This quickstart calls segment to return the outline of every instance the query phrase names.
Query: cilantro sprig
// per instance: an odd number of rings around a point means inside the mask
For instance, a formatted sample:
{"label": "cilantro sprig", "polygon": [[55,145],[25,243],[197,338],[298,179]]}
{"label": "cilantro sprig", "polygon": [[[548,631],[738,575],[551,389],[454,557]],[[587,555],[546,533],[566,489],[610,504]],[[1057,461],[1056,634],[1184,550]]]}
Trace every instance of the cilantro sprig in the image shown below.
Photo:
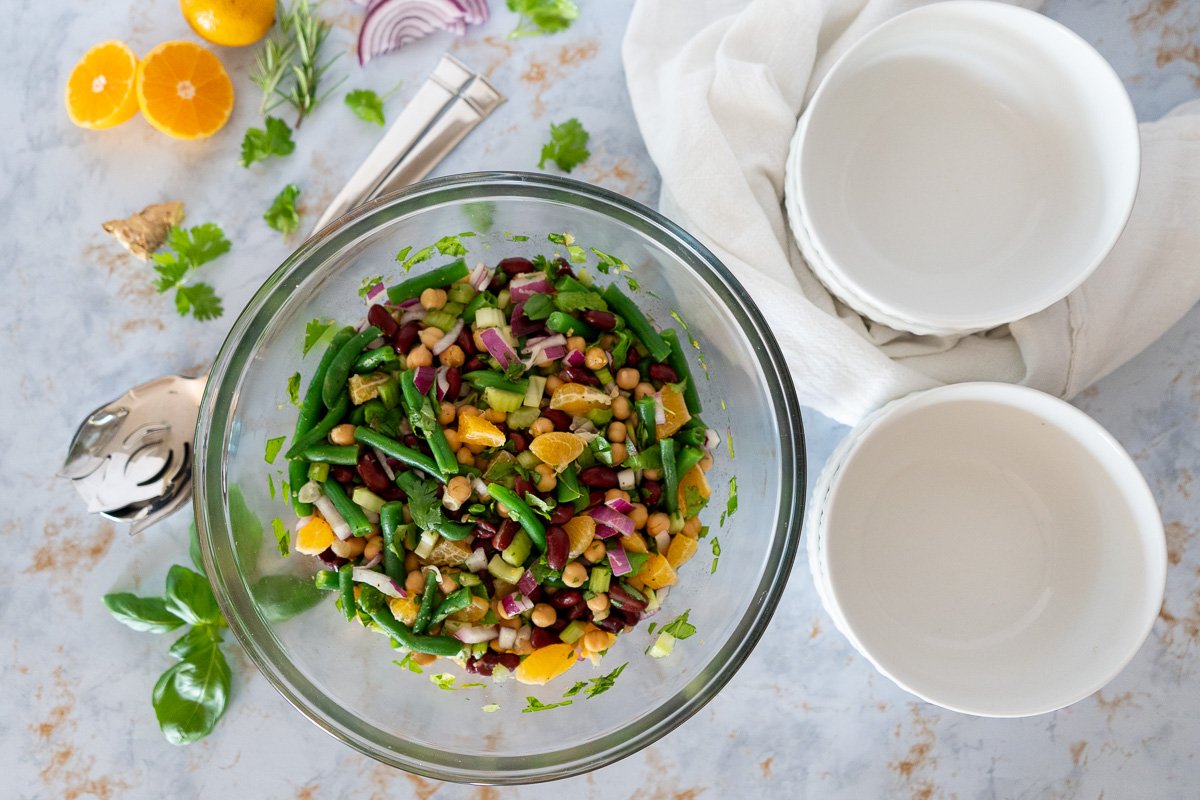
{"label": "cilantro sprig", "polygon": [[344,101],[354,114],[364,121],[381,126],[385,125],[385,119],[383,107],[383,100],[374,90],[355,90],[345,94]]}
{"label": "cilantro sprig", "polygon": [[301,190],[294,184],[287,184],[273,200],[271,205],[262,217],[270,227],[286,235],[295,232],[299,226],[299,214],[295,204]]}
{"label": "cilantro sprig", "polygon": [[543,145],[538,165],[539,169],[545,169],[546,161],[553,161],[559,168],[568,173],[590,156],[590,152],[587,147],[590,135],[577,118],[572,118],[563,123],[550,125],[550,141]]}
{"label": "cilantro sprig", "polygon": [[520,15],[517,27],[508,35],[510,39],[533,35],[552,34],[566,30],[579,17],[579,7],[571,0],[507,0],[508,9]]}
{"label": "cilantro sprig", "polygon": [[291,154],[296,147],[291,135],[291,130],[283,120],[273,116],[266,116],[264,128],[250,128],[246,131],[241,146],[241,165],[247,167],[256,162],[272,157],[282,157]]}
{"label": "cilantro sprig", "polygon": [[172,252],[158,252],[153,255],[154,270],[159,274],[153,284],[160,294],[175,289],[175,306],[181,316],[191,315],[201,321],[214,319],[222,315],[223,309],[221,301],[210,284],[191,280],[195,270],[229,251],[231,245],[220,227],[214,223],[207,223],[186,229],[172,226],[167,235],[166,245]]}

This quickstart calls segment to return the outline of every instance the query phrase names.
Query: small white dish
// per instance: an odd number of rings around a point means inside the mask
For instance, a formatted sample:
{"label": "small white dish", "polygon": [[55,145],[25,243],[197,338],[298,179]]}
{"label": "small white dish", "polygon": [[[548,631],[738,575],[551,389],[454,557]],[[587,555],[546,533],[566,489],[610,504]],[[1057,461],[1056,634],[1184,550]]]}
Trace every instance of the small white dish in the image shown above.
{"label": "small white dish", "polygon": [[967,383],[921,392],[891,403],[854,433],[850,445],[835,455],[817,485],[828,492],[810,517],[810,568],[825,579],[820,593],[838,627],[879,670],[905,690],[945,708],[983,716],[1012,717],[1044,713],[1069,705],[1100,689],[1128,663],[1147,636],[1161,606],[1166,572],[1165,540],[1157,506],[1140,472],[1117,442],[1104,429],[1072,405],[1034,390],[1009,384]]}
{"label": "small white dish", "polygon": [[819,254],[831,291],[864,315],[916,333],[970,332],[994,327],[1045,309],[1081,284],[1110,251],[1128,219],[1138,184],[1140,149],[1135,113],[1118,76],[1093,48],[1065,27],[1035,12],[984,0],[952,0],[919,8],[892,19],[865,35],[836,62],[812,98],[798,127],[785,181],[789,219],[806,255]]}

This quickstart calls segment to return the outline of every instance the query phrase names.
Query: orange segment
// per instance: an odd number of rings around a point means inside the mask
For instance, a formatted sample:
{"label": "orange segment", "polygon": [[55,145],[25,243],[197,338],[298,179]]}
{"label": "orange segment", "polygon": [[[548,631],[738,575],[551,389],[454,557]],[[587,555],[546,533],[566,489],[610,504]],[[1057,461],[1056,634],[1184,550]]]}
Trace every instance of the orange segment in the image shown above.
{"label": "orange segment", "polygon": [[695,516],[700,510],[687,508],[687,498],[689,486],[694,489],[693,493],[706,501],[711,495],[711,489],[702,470],[696,465],[680,480],[678,490],[678,497],[679,511],[685,518]]}
{"label": "orange segment", "polygon": [[135,86],[138,63],[136,56],[123,42],[108,41],[91,48],[73,68],[66,85],[65,102],[69,117],[75,125],[93,130],[113,127],[130,119],[139,110]]}
{"label": "orange segment", "polygon": [[563,526],[569,538],[569,558],[575,558],[581,555],[593,540],[596,528],[595,520],[591,517],[586,515],[577,515],[568,520]]}
{"label": "orange segment", "polygon": [[539,435],[529,445],[530,451],[546,464],[556,467],[564,466],[575,460],[582,452],[585,446],[582,438],[574,433],[554,431]]}
{"label": "orange segment", "polygon": [[676,573],[666,557],[660,554],[652,554],[637,574],[637,578],[641,580],[645,586],[655,590],[672,585],[676,582]]}
{"label": "orange segment", "polygon": [[656,425],[657,438],[661,440],[672,436],[685,424],[691,419],[690,415],[687,409],[685,397],[681,392],[676,392],[668,386],[664,386],[661,393],[665,416],[665,423]]}
{"label": "orange segment", "polygon": [[698,544],[696,539],[680,533],[672,537],[666,556],[671,567],[677,569],[697,552]]}
{"label": "orange segment", "polygon": [[199,35],[211,43],[226,46],[241,46],[254,43],[265,35],[275,21],[275,0],[180,0],[181,11],[191,27]]}
{"label": "orange segment", "polygon": [[390,598],[388,601],[389,609],[395,618],[406,625],[412,625],[415,621],[419,609],[419,605],[412,597],[407,598]]}
{"label": "orange segment", "polygon": [[137,99],[143,114],[151,125],[167,135],[182,139],[197,139],[211,136],[224,126],[233,110],[234,90],[228,75],[218,58],[204,47],[187,41],[170,41],[157,46],[142,60],[137,73]]}
{"label": "orange segment", "polygon": [[313,517],[309,522],[299,529],[296,535],[295,548],[300,553],[310,555],[318,555],[330,546],[336,538],[329,524],[323,519],[319,517]]}
{"label": "orange segment", "polygon": [[556,643],[536,650],[524,659],[518,666],[515,672],[515,678],[523,684],[542,685],[567,671],[575,663],[577,656],[573,646],[565,643]]}
{"label": "orange segment", "polygon": [[561,385],[551,394],[550,408],[560,410],[573,416],[581,416],[593,409],[610,406],[613,399],[603,392],[572,381]]}
{"label": "orange segment", "polygon": [[465,444],[487,447],[496,447],[503,446],[505,442],[505,437],[502,431],[491,422],[478,415],[459,415],[458,433],[460,441]]}

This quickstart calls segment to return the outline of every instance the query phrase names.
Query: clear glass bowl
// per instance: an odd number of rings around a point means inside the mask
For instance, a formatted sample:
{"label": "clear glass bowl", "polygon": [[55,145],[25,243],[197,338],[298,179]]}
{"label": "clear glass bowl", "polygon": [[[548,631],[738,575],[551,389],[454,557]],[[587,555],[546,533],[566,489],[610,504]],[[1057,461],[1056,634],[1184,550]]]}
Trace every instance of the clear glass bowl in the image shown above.
{"label": "clear glass bowl", "polygon": [[[229,627],[269,681],[299,710],[339,740],[386,764],[438,779],[510,785],[559,778],[602,767],[657,740],[695,713],[731,678],[765,630],[785,584],[800,538],[806,477],[800,411],[778,346],[750,299],[725,267],[692,237],[656,213],[619,195],[571,180],[519,173],[480,173],[432,180],[370,203],[308,241],[267,280],[237,320],[214,363],[201,407],[196,438],[195,508],[204,560]],[[581,245],[621,257],[642,289],[634,296],[656,325],[680,327],[671,312],[676,310],[700,348],[690,354],[708,425],[732,437],[735,458],[722,440],[709,478],[715,492],[702,518],[711,529],[657,618],[661,625],[687,609],[699,632],[662,660],[643,655],[652,640],[644,624],[619,639],[597,669],[584,662],[542,688],[508,683],[447,691],[393,663],[398,657],[383,638],[349,624],[327,602],[290,620],[275,623],[255,598],[254,581],[266,573],[313,574],[318,562],[303,555],[280,558],[265,522],[279,516],[290,530],[295,519],[280,497],[272,500],[268,474],[278,488],[284,476],[282,456],[271,467],[263,461],[266,439],[292,433],[296,409],[288,404],[285,385],[294,371],[309,376],[320,354],[300,355],[306,323],[316,317],[354,323],[366,314],[358,289],[371,276],[399,277],[396,252],[411,245],[414,252],[447,234],[477,230],[478,236],[464,239],[470,262],[553,251],[546,234],[570,231]],[[535,714],[522,713],[528,695],[553,703],[576,681],[599,676],[628,661],[628,667],[608,692],[592,697],[576,694],[571,705]],[[228,497],[237,485],[258,525],[231,520]],[[739,500],[737,512],[720,525],[735,475]],[[589,248],[589,270],[601,283],[624,276],[599,274]],[[436,258],[412,268],[412,275],[448,260]],[[719,540],[721,553],[714,573],[710,549]],[[458,683],[474,680],[458,670]]]}

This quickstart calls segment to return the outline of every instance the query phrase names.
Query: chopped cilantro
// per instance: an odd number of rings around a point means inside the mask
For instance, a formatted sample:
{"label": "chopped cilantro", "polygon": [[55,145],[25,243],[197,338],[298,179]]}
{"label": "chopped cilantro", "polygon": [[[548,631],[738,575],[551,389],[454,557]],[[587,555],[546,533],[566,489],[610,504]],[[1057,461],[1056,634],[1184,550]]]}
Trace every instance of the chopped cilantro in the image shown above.
{"label": "chopped cilantro", "polygon": [[486,684],[477,682],[467,683],[459,684],[459,688],[486,688]]}
{"label": "chopped cilantro", "polygon": [[707,506],[708,499],[703,496],[697,486],[689,483],[684,492],[684,507],[686,508],[688,516],[695,516]]}
{"label": "chopped cilantro", "polygon": [[727,436],[728,450],[730,459],[734,459],[734,446],[732,434],[732,430],[727,431]]}
{"label": "chopped cilantro", "polygon": [[513,234],[506,232],[504,232],[505,237],[514,242],[524,242],[528,241],[530,237],[526,235],[518,234]]}
{"label": "chopped cilantro", "polygon": [[565,246],[574,244],[575,239],[572,233],[551,233],[547,235],[547,240],[552,243]]}
{"label": "chopped cilantro", "polygon": [[377,93],[371,90],[356,90],[347,93],[344,98],[346,104],[361,120],[381,126],[385,125],[385,120],[383,108],[383,101]]}
{"label": "chopped cilantro", "polygon": [[524,499],[530,508],[548,520],[557,504],[553,499],[548,500],[544,500],[531,492],[527,492]]}
{"label": "chopped cilantro", "polygon": [[272,475],[268,473],[267,475],[269,496],[271,500],[275,500],[277,494],[274,479]]}
{"label": "chopped cilantro", "polygon": [[430,681],[440,689],[445,690],[454,690],[456,680],[455,676],[449,673],[437,673],[430,676]]}
{"label": "chopped cilantro", "polygon": [[249,128],[244,135],[241,146],[241,166],[248,167],[255,162],[272,157],[280,157],[290,155],[296,147],[291,137],[291,131],[285,121],[272,116],[266,116],[264,129]]}
{"label": "chopped cilantro", "polygon": [[593,310],[599,310],[604,311],[608,309],[607,304],[599,293],[594,291],[564,291],[553,295],[553,304],[558,310],[566,312]]}
{"label": "chopped cilantro", "polygon": [[318,343],[334,326],[333,322],[324,322],[318,319],[312,319],[306,326],[302,355],[307,355],[314,345]]}
{"label": "chopped cilantro", "polygon": [[423,674],[423,669],[412,660],[412,653],[407,653],[401,661],[393,661],[394,664],[411,672],[418,674]]}
{"label": "chopped cilantro", "polygon": [[518,25],[509,35],[510,39],[533,35],[552,34],[566,30],[578,18],[579,12],[578,6],[571,0],[507,0],[508,9],[520,15]]}
{"label": "chopped cilantro", "polygon": [[269,465],[273,463],[286,439],[285,435],[273,438],[267,440],[265,448],[265,460]]}
{"label": "chopped cilantro", "polygon": [[410,256],[408,255],[412,248],[407,246],[397,254],[396,260],[400,262],[403,270],[407,273],[414,265],[429,260],[434,254],[436,247],[435,245],[431,245],[414,253]]}
{"label": "chopped cilantro", "polygon": [[365,298],[371,289],[375,286],[383,282],[383,278],[381,275],[366,277],[361,281],[358,293],[360,297]]}
{"label": "chopped cilantro", "polygon": [[729,486],[729,495],[726,508],[722,514],[720,520],[720,524],[724,525],[727,519],[733,515],[737,511],[738,505],[736,476],[731,476]]}
{"label": "chopped cilantro", "polygon": [[563,694],[563,698],[572,697],[578,694],[586,688],[589,682],[585,680],[577,682]]}
{"label": "chopped cilantro", "polygon": [[658,624],[654,622],[650,622],[647,628],[647,633],[652,634]]}
{"label": "chopped cilantro", "polygon": [[593,247],[591,250],[598,260],[597,269],[604,274],[608,274],[611,269],[615,269],[619,272],[628,272],[631,270],[624,261],[617,257]]}
{"label": "chopped cilantro", "polygon": [[183,317],[190,313],[198,320],[209,320],[221,316],[223,308],[211,285],[201,282],[189,282],[189,278],[196,269],[228,252],[231,246],[220,227],[212,222],[186,229],[173,226],[168,231],[166,245],[174,252],[158,252],[153,255],[154,270],[160,275],[153,284],[160,294],[175,288],[175,303],[178,313]]}
{"label": "chopped cilantro", "polygon": [[640,285],[636,279],[631,275],[626,275],[625,278],[628,288],[632,291],[636,292],[640,290]]}
{"label": "chopped cilantro", "polygon": [[522,711],[522,713],[527,713],[548,710],[559,707],[566,706],[573,704],[573,700],[567,700],[556,703],[547,704],[543,703],[533,696],[527,696],[527,706]]}
{"label": "chopped cilantro", "polygon": [[464,233],[457,236],[450,235],[444,236],[433,245],[440,254],[452,257],[459,257],[467,254],[468,250],[462,243],[460,237],[467,237],[475,235],[471,233]]}
{"label": "chopped cilantro", "polygon": [[688,609],[670,623],[666,625],[661,629],[663,633],[668,633],[678,640],[683,640],[688,638],[695,634],[697,630],[695,626],[688,622],[688,618],[690,613],[690,609]]}
{"label": "chopped cilantro", "polygon": [[271,522],[273,532],[275,536],[280,555],[286,558],[289,554],[289,535],[284,523],[280,518],[276,517]]}
{"label": "chopped cilantro", "polygon": [[287,385],[287,391],[290,403],[299,406],[299,395],[301,376],[299,372],[296,372],[288,378]]}
{"label": "chopped cilantro", "polygon": [[561,124],[550,123],[550,141],[543,146],[538,165],[539,169],[545,169],[546,161],[552,161],[565,172],[570,172],[591,155],[587,145],[590,135],[576,117]]}
{"label": "chopped cilantro", "polygon": [[592,684],[586,693],[589,698],[597,696],[612,688],[616,680],[628,665],[626,662],[615,669],[615,670],[608,674],[592,680]]}
{"label": "chopped cilantro", "polygon": [[713,558],[710,571],[710,574],[715,574],[721,552],[721,549],[718,537],[714,536],[711,543],[711,546]]}
{"label": "chopped cilantro", "polygon": [[567,248],[569,258],[574,263],[585,263],[587,259],[587,253],[582,247],[575,245],[568,245]]}
{"label": "chopped cilantro", "polygon": [[263,219],[271,228],[284,234],[294,233],[299,228],[299,214],[295,204],[301,190],[294,184],[287,184],[273,200],[271,205],[263,215]]}
{"label": "chopped cilantro", "polygon": [[531,320],[546,320],[555,309],[554,297],[549,294],[535,294],[525,301],[522,311],[525,317]]}
{"label": "chopped cilantro", "polygon": [[493,703],[482,706],[482,711],[485,713],[494,713],[499,710],[500,710],[501,706]]}

